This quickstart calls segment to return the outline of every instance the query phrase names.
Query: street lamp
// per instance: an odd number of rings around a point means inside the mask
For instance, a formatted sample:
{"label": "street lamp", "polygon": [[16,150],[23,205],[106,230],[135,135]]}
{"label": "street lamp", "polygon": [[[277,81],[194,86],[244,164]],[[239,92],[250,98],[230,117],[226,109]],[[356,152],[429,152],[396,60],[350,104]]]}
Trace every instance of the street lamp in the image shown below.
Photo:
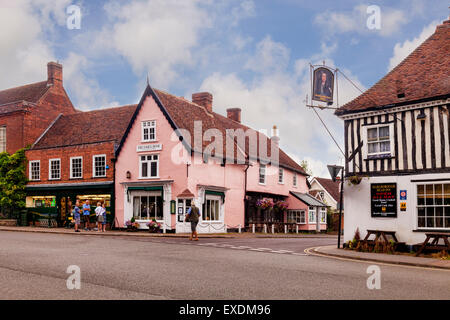
{"label": "street lamp", "polygon": [[339,217],[338,236],[338,250],[340,247],[341,230],[342,212],[343,193],[344,185],[344,167],[342,166],[331,165],[327,165],[329,171],[333,182],[337,181],[337,177],[340,171],[341,173],[341,183],[340,192],[339,213]]}

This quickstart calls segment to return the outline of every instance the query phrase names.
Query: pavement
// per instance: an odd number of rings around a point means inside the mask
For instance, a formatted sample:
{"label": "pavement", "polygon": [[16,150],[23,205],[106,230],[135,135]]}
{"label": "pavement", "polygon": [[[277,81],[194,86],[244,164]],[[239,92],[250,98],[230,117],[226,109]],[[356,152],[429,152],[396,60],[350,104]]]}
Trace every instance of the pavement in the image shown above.
{"label": "pavement", "polygon": [[[95,231],[85,231],[81,229],[79,233],[75,233],[74,229],[60,228],[54,228],[36,227],[28,226],[24,227],[16,226],[0,226],[0,231],[26,232],[60,234],[74,234],[78,236],[86,235],[93,236],[119,236],[142,237],[154,237],[159,238],[163,237],[174,238],[188,238],[190,233],[151,233],[144,231],[132,232],[128,232],[124,230],[109,230],[103,233]],[[269,233],[256,233],[244,232],[240,233],[234,232],[236,233],[223,233],[199,234],[199,237],[204,238],[328,238],[333,239],[338,237],[336,235],[308,233],[291,234],[277,233],[273,234]]]}
{"label": "pavement", "polygon": [[[196,243],[182,238],[163,238],[120,236],[79,236],[73,233],[64,235],[33,232],[0,232],[0,299],[40,299],[49,300],[132,299],[192,299],[207,300],[214,299],[253,300],[268,299],[285,300],[370,299],[450,299],[450,278],[447,270],[419,268],[405,266],[380,264],[380,289],[370,289],[367,284],[372,274],[365,263],[312,255],[302,251],[309,247],[326,247],[336,243],[337,238],[279,238],[275,239],[261,238],[222,238],[202,239]],[[66,284],[75,265],[80,271],[81,288],[70,290]]]}
{"label": "pavement", "polygon": [[353,260],[369,262],[391,264],[429,268],[433,268],[450,270],[450,260],[446,260],[434,258],[420,257],[402,254],[391,254],[375,253],[361,252],[345,249],[339,249],[334,245],[327,246],[324,246],[306,249],[306,253],[322,256],[326,256],[334,258],[348,259]]}

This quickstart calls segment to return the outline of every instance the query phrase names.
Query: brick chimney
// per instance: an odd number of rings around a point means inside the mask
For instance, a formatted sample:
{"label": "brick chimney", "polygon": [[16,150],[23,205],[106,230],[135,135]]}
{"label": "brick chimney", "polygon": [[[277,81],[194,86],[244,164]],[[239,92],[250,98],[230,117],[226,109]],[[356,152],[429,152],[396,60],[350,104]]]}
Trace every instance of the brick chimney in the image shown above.
{"label": "brick chimney", "polygon": [[50,62],[47,64],[48,78],[48,84],[58,85],[62,86],[63,80],[62,65],[58,63],[54,62]]}
{"label": "brick chimney", "polygon": [[212,112],[212,107],[213,97],[211,93],[207,92],[203,92],[199,93],[196,93],[192,94],[192,102],[202,106],[206,108],[209,112]]}
{"label": "brick chimney", "polygon": [[228,118],[237,122],[241,123],[241,109],[239,108],[229,108],[225,111],[227,111],[227,116]]}

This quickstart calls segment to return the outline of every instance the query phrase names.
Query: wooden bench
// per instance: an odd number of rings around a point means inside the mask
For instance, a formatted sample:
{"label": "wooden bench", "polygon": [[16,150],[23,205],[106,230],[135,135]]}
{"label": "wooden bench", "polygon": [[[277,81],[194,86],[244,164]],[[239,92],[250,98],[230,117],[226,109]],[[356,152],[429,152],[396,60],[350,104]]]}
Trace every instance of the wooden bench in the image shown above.
{"label": "wooden bench", "polygon": [[[443,250],[447,252],[448,254],[450,251],[450,244],[448,238],[450,234],[446,233],[440,233],[434,232],[432,233],[425,233],[426,237],[425,241],[421,244],[417,244],[421,246],[420,247],[415,256],[419,256],[425,249],[439,250]],[[444,243],[443,245],[440,245],[439,242],[440,239],[442,239]],[[428,241],[432,240],[431,243]]]}

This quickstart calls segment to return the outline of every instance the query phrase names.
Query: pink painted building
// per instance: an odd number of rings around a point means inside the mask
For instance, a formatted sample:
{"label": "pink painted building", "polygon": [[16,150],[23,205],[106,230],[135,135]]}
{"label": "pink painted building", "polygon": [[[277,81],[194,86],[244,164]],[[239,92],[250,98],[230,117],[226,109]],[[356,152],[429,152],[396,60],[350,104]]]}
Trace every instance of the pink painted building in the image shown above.
{"label": "pink painted building", "polygon": [[[269,138],[241,124],[241,109],[227,109],[227,118],[212,111],[212,95],[208,93],[193,93],[193,102],[147,86],[139,104],[116,152],[115,171],[115,224],[122,228],[133,216],[143,229],[147,228],[145,223],[154,218],[165,225],[166,230],[176,232],[190,232],[190,225],[183,220],[190,203],[195,202],[201,212],[199,232],[204,233],[226,232],[239,227],[251,228],[254,223],[258,227],[267,222],[289,222],[300,230],[326,230],[326,214],[325,205],[308,195],[307,175],[302,168],[278,147],[278,136]],[[260,202],[265,199],[275,202],[282,201],[288,204],[288,211],[266,210],[260,208]],[[233,134],[239,131],[245,133],[242,140]],[[263,143],[267,143],[267,152],[264,151]]]}

